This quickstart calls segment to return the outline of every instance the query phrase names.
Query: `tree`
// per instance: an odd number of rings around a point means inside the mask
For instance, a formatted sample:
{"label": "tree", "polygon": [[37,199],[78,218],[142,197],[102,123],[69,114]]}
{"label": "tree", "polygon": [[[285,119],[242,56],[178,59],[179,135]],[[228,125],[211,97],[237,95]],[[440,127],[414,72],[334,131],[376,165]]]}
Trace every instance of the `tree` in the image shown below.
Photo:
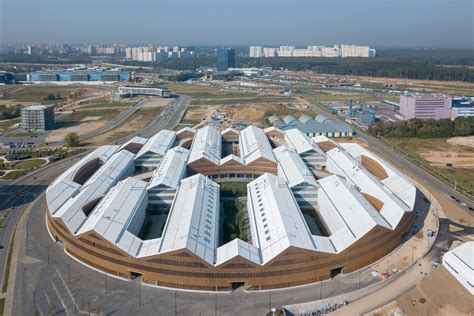
{"label": "tree", "polygon": [[68,147],[76,147],[80,146],[79,138],[77,134],[73,132],[72,132],[65,135],[65,142]]}

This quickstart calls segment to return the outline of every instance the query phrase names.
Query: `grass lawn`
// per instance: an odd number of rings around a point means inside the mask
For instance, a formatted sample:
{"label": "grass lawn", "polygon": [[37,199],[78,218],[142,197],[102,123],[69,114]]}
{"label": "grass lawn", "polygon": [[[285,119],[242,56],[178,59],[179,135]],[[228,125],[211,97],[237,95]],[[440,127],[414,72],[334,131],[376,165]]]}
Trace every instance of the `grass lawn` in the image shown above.
{"label": "grass lawn", "polygon": [[233,197],[246,196],[247,194],[247,183],[245,182],[224,182],[220,184],[220,196],[225,197]]}
{"label": "grass lawn", "polygon": [[28,160],[16,162],[12,164],[12,169],[25,169],[29,170],[40,167],[41,166],[47,163],[46,162],[46,161],[42,159],[30,159]]}
{"label": "grass lawn", "polygon": [[16,124],[20,122],[20,118],[15,118],[15,119],[0,121],[0,133],[4,133],[8,131],[10,129]]}
{"label": "grass lawn", "polygon": [[2,293],[8,292],[7,291],[8,287],[8,283],[10,271],[11,262],[12,258],[13,247],[16,233],[16,228],[13,233],[8,247],[8,251],[6,259],[4,273],[4,277],[2,287]]}
{"label": "grass lawn", "polygon": [[129,107],[133,105],[135,103],[131,102],[114,102],[110,103],[96,103],[81,107],[81,109],[98,108],[118,107]]}
{"label": "grass lawn", "polygon": [[2,180],[13,180],[23,175],[27,174],[27,171],[15,171],[17,170],[10,172],[4,176],[3,175]]}

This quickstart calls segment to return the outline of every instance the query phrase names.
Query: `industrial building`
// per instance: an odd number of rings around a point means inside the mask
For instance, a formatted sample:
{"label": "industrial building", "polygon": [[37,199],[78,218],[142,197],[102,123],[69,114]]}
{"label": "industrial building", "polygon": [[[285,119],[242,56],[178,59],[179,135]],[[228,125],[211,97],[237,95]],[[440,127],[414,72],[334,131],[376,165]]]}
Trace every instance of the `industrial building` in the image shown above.
{"label": "industrial building", "polygon": [[333,120],[321,114],[313,118],[307,115],[303,115],[298,118],[290,115],[281,118],[274,116],[270,116],[268,120],[270,124],[279,129],[284,131],[292,129],[297,129],[303,133],[310,137],[317,136],[326,136],[330,138],[351,137],[355,136],[356,132],[351,127],[346,124],[337,123]]}
{"label": "industrial building", "polygon": [[434,120],[451,118],[451,114],[452,98],[444,95],[434,95],[420,94],[400,94],[400,113],[405,120],[416,118],[425,120],[430,119],[436,119]]}
{"label": "industrial building", "polygon": [[[112,145],[99,147],[58,177],[46,190],[48,229],[53,239],[62,242],[67,253],[88,266],[122,278],[140,277],[144,283],[166,287],[210,291],[228,291],[240,286],[253,290],[282,288],[311,283],[357,270],[378,260],[398,247],[410,230],[413,222],[416,188],[410,180],[385,161],[356,143],[337,143],[324,136],[309,137],[295,129],[281,131],[273,127],[263,130],[252,125],[243,130],[218,130],[210,125],[197,130],[186,128],[176,132],[162,131],[148,140],[137,136],[122,146]],[[220,196],[220,183],[230,179],[247,183],[245,212],[249,228],[248,240],[237,238],[223,243],[222,218],[227,215]],[[142,156],[151,152],[157,155],[147,160],[147,177],[142,172]],[[152,225],[144,235],[144,223],[152,221]]]}
{"label": "industrial building", "polygon": [[457,247],[451,250],[444,254],[442,260],[442,264],[471,295],[474,295],[474,241],[470,241],[464,243]]}
{"label": "industrial building", "polygon": [[129,72],[121,71],[109,71],[105,70],[103,71],[41,71],[33,72],[29,73],[27,77],[27,81],[34,82],[126,82],[130,81],[131,77]]}
{"label": "industrial building", "polygon": [[119,86],[117,92],[120,97],[132,97],[136,95],[155,96],[159,96],[165,98],[170,98],[171,96],[171,90],[170,90],[166,88],[150,87],[142,86],[121,86],[120,88]]}
{"label": "industrial building", "polygon": [[54,105],[32,105],[21,109],[21,125],[24,130],[29,131],[44,131],[49,130],[53,128],[55,123],[54,112]]}

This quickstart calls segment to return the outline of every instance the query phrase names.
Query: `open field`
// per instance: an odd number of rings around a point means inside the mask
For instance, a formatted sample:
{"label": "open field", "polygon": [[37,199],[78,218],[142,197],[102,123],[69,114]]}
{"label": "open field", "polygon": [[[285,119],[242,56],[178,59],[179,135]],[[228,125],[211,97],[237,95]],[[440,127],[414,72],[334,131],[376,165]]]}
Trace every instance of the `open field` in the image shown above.
{"label": "open field", "polygon": [[54,142],[63,141],[66,134],[72,132],[76,133],[81,136],[93,131],[104,126],[124,109],[122,108],[98,109],[77,110],[73,113],[67,116],[58,123],[63,126],[50,132],[46,140],[48,142]]}
{"label": "open field", "polygon": [[98,146],[108,144],[127,135],[138,131],[151,122],[153,118],[157,116],[161,111],[159,108],[142,108],[133,114],[118,126],[114,129],[110,131],[87,140],[85,145],[92,146]]}
{"label": "open field", "polygon": [[[14,92],[8,93],[2,98],[0,100],[13,100],[18,103],[27,102],[50,104],[55,104],[78,98],[98,91],[103,88],[96,87],[74,86],[50,86],[42,85],[40,86],[25,86],[20,89],[16,89]],[[48,95],[54,95],[55,99],[48,99]]]}
{"label": "open field", "polygon": [[108,103],[93,103],[89,105],[85,106],[82,106],[81,109],[100,108],[105,108],[124,107],[128,107],[133,105],[135,103],[131,102],[110,102]]}
{"label": "open field", "polygon": [[[405,139],[385,138],[385,141],[401,149],[415,159],[426,163],[435,168],[440,172],[451,178],[456,180],[461,184],[466,187],[472,192],[474,191],[474,148],[467,146],[455,144],[447,139],[423,139],[411,138]],[[469,141],[465,140],[461,141],[460,138],[455,138],[457,143]],[[452,167],[447,166],[448,162]]]}
{"label": "open field", "polygon": [[223,89],[218,88],[210,85],[198,84],[177,84],[168,84],[168,86],[173,92],[185,94],[189,96],[194,99],[211,98],[233,98],[259,96],[255,93],[249,93],[234,91]]}
{"label": "open field", "polygon": [[[474,301],[468,291],[464,288],[458,282],[443,266],[439,266],[438,268],[412,290],[397,300],[398,305],[404,310],[407,315],[470,315],[474,309]],[[415,306],[412,306],[411,299],[416,300]]]}
{"label": "open field", "polygon": [[260,95],[262,96],[250,97],[247,96],[243,97],[215,98],[196,98],[192,100],[191,105],[234,105],[249,104],[272,103],[284,103],[295,102],[296,100],[295,98],[282,96],[272,95]]}
{"label": "open field", "polygon": [[0,121],[0,133],[4,133],[6,132],[15,126],[15,124],[21,123],[20,122],[20,118],[14,118],[16,119],[6,120]]}

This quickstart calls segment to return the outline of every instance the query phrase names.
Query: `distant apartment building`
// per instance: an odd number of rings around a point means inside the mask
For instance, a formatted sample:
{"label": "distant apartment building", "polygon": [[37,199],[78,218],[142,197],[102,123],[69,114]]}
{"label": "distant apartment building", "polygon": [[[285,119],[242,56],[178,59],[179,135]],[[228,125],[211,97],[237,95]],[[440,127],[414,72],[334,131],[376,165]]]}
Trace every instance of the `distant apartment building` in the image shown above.
{"label": "distant apartment building", "polygon": [[250,46],[249,51],[249,53],[250,57],[255,58],[263,57],[263,47],[261,46]]}
{"label": "distant apartment building", "polygon": [[126,59],[137,61],[152,62],[158,62],[170,59],[177,59],[192,58],[196,56],[195,52],[192,48],[188,47],[165,47],[146,46],[142,47],[125,47],[125,55]]}
{"label": "distant apartment building", "polygon": [[340,57],[344,58],[349,57],[362,57],[366,58],[371,57],[375,57],[377,51],[368,46],[346,45],[335,45],[332,47],[314,45],[310,45],[305,48],[297,48],[294,46],[281,46],[276,48],[257,46],[251,46],[249,49],[249,56],[253,58],[264,57]]}
{"label": "distant apartment building", "polygon": [[51,105],[34,105],[22,108],[21,113],[21,125],[24,130],[29,131],[45,131],[53,128],[55,123],[54,116],[54,107]]}
{"label": "distant apartment building", "polygon": [[451,110],[452,98],[448,96],[442,95],[407,94],[402,94],[400,97],[400,113],[404,118],[406,120],[416,118],[425,120],[430,119],[436,119],[434,120],[451,118]]}
{"label": "distant apartment building", "polygon": [[235,66],[235,50],[231,48],[217,48],[216,52],[217,56],[217,70],[220,71],[226,71],[230,68],[234,68]]}

